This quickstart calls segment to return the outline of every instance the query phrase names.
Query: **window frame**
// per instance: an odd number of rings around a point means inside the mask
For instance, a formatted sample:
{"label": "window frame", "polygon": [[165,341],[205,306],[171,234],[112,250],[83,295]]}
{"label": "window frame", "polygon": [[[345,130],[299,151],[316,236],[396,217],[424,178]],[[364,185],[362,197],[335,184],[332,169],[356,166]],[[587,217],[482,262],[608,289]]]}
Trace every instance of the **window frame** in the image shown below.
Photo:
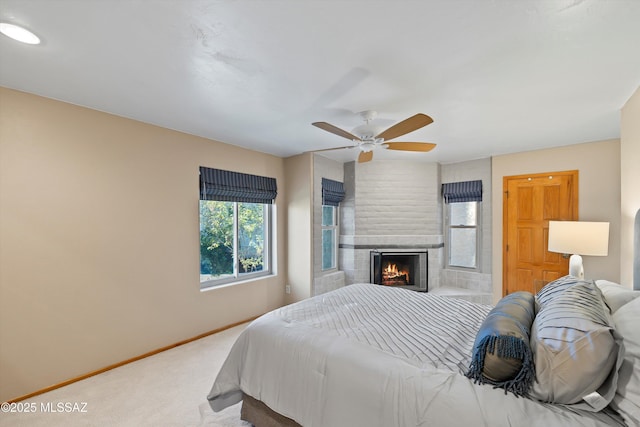
{"label": "window frame", "polygon": [[[322,272],[327,272],[338,269],[338,246],[339,214],[339,206],[324,204],[322,205],[321,224],[321,261],[320,266]],[[324,239],[325,231],[332,231],[333,238],[332,253],[332,266],[328,268],[325,268],[324,263]],[[324,225],[324,211],[325,207],[332,208],[333,212],[333,225]]]}
{"label": "window frame", "polygon": [[[262,271],[247,273],[240,273],[240,260],[238,255],[239,247],[239,225],[238,214],[239,204],[248,202],[227,201],[233,204],[233,261],[233,276],[202,281],[200,279],[200,290],[202,291],[217,288],[226,285],[231,285],[248,281],[258,278],[273,275],[272,251],[273,229],[274,229],[272,221],[273,215],[273,204],[257,203],[262,205],[264,218],[263,224],[264,230],[263,255],[263,263],[264,267]],[[199,218],[199,237],[202,230],[202,222]],[[200,200],[198,203],[207,202],[210,200]]]}
{"label": "window frame", "polygon": [[[445,256],[445,264],[447,269],[457,269],[472,272],[479,272],[481,267],[481,252],[482,230],[482,201],[468,201],[466,202],[453,202],[444,204],[445,242],[446,251]],[[471,267],[452,264],[450,263],[453,246],[451,242],[452,229],[476,229],[475,260],[475,266]],[[475,225],[451,224],[451,205],[456,203],[472,203],[475,205],[476,213],[476,218]]]}

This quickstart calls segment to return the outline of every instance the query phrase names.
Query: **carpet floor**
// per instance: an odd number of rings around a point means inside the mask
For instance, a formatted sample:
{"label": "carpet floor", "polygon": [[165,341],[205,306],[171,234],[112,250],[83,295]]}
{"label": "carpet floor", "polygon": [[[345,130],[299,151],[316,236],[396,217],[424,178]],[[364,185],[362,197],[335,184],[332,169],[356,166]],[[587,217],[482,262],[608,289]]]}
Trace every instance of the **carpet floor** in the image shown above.
{"label": "carpet floor", "polygon": [[0,427],[88,426],[97,427],[110,426],[139,427],[143,426],[174,427],[204,426],[211,427],[248,427],[252,425],[240,420],[240,403],[217,413],[212,412],[206,399],[215,378],[231,347],[246,325],[244,324],[123,366],[21,402],[23,409],[34,409],[29,413],[0,413]]}

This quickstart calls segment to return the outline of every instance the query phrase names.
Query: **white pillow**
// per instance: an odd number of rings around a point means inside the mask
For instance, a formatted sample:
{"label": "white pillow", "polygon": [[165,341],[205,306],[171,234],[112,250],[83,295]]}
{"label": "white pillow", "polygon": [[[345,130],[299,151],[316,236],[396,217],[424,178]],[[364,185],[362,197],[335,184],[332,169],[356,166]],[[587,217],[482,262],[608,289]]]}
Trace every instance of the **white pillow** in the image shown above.
{"label": "white pillow", "polygon": [[636,298],[623,306],[613,314],[613,318],[617,332],[622,336],[624,347],[624,359],[620,368],[616,393],[613,399],[612,405],[620,414],[629,426],[640,426],[640,298]]}
{"label": "white pillow", "polygon": [[596,283],[602,292],[606,303],[613,315],[620,307],[640,296],[640,291],[634,291],[619,284],[605,280],[596,280]]}

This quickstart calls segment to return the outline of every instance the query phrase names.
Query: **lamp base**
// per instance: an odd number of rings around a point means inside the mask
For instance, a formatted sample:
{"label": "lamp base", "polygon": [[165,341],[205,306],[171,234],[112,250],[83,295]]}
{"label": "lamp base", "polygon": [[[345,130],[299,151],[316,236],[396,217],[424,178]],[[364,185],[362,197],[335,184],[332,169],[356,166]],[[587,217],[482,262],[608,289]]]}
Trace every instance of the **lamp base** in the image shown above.
{"label": "lamp base", "polygon": [[574,254],[570,256],[569,265],[569,275],[576,277],[581,280],[585,279],[584,278],[584,272],[582,258],[579,254]]}

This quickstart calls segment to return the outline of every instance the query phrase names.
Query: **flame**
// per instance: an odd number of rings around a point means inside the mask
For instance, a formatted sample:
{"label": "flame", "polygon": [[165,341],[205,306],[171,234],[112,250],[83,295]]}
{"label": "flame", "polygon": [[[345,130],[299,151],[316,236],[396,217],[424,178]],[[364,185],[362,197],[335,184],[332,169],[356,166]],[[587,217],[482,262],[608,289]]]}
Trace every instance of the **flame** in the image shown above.
{"label": "flame", "polygon": [[383,271],[389,275],[397,276],[399,272],[398,271],[396,264],[393,264],[389,263],[385,269],[385,270]]}
{"label": "flame", "polygon": [[409,273],[408,272],[403,270],[399,270],[396,264],[388,263],[386,267],[384,268],[383,273],[383,279],[392,279],[404,276],[408,280]]}

